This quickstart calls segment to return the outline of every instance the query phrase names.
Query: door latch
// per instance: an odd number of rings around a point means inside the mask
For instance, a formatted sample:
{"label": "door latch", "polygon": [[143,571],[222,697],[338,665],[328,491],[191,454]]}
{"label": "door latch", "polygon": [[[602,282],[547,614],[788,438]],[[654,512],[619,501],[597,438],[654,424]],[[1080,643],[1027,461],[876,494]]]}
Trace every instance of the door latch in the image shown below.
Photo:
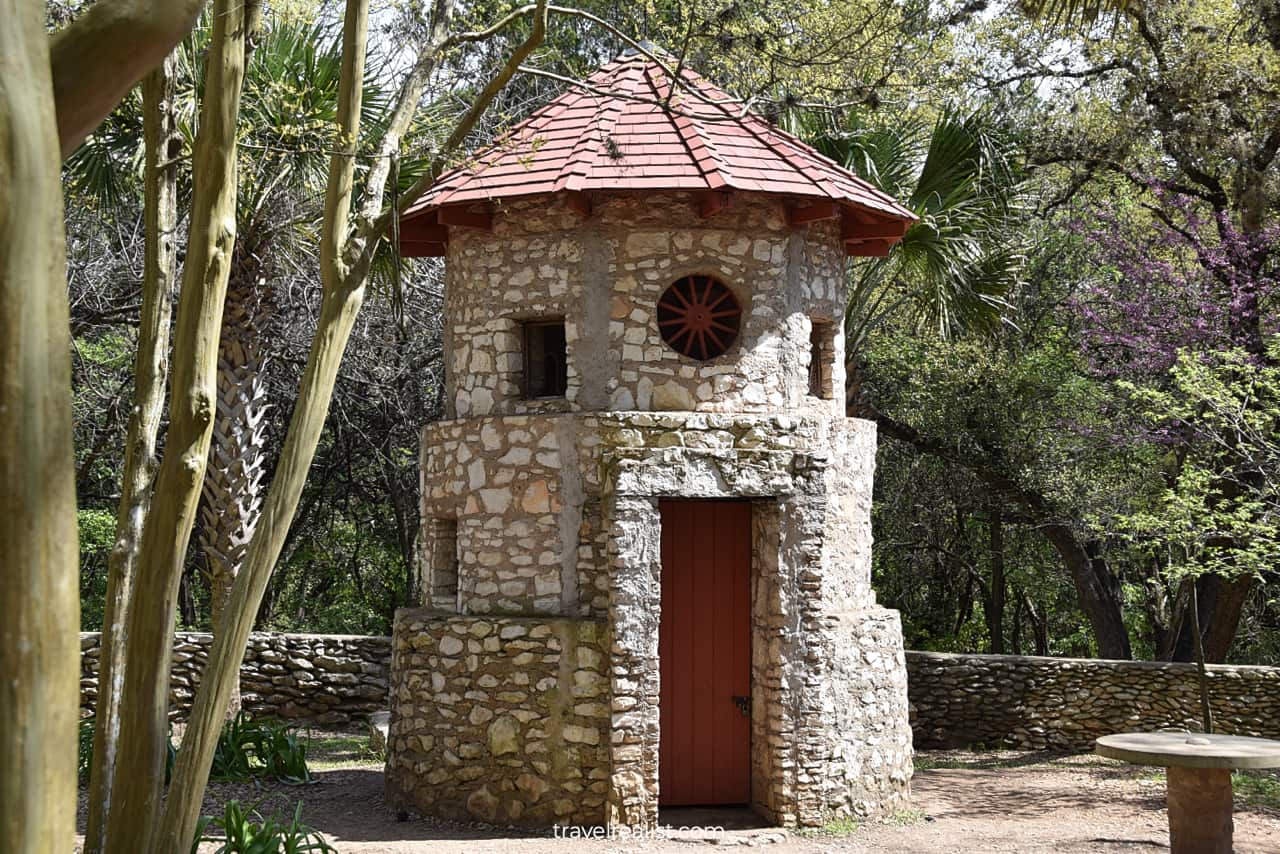
{"label": "door latch", "polygon": [[737,706],[740,713],[743,717],[750,717],[751,699],[749,696],[732,696],[733,703]]}

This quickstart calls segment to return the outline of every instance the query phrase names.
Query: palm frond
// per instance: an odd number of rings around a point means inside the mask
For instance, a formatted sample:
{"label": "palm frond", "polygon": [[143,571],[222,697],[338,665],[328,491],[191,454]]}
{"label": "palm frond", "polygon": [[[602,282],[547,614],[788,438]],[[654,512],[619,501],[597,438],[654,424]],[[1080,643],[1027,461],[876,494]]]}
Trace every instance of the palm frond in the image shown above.
{"label": "palm frond", "polygon": [[854,267],[846,319],[847,351],[855,354],[865,347],[868,337],[889,316],[906,310],[919,328],[944,336],[995,331],[1011,310],[1005,298],[1019,278],[1023,254],[1011,237],[1023,207],[1024,190],[1013,136],[989,114],[945,108],[929,128],[911,120],[866,127],[855,116],[843,130],[821,129],[809,139],[824,153],[906,203],[919,218],[886,258],[866,261]]}
{"label": "palm frond", "polygon": [[809,134],[805,137],[823,154],[887,192],[898,197],[906,197],[909,193],[922,157],[927,130],[920,122],[911,120],[880,127],[863,126],[855,114],[843,129],[838,130],[827,128],[816,134]]}
{"label": "palm frond", "polygon": [[1038,18],[1063,26],[1090,26],[1105,17],[1117,19],[1140,6],[1135,0],[1020,0],[1019,5],[1023,12],[1032,18]]}
{"label": "palm frond", "polygon": [[135,88],[122,103],[63,163],[63,174],[67,185],[73,193],[112,206],[119,204],[122,194],[139,185],[144,151],[140,96]]}

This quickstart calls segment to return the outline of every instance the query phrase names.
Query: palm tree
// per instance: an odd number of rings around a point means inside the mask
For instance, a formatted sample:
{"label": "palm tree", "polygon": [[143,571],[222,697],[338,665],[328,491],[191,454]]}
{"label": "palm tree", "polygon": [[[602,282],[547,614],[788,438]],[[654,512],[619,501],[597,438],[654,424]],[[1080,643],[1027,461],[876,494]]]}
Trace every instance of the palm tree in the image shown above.
{"label": "palm tree", "polygon": [[[258,36],[247,67],[241,111],[242,132],[238,160],[237,234],[220,333],[215,421],[203,490],[199,541],[207,562],[212,627],[217,633],[224,606],[259,518],[263,497],[262,481],[268,464],[265,415],[269,406],[266,372],[272,353],[270,327],[276,304],[273,283],[282,274],[282,259],[306,255],[306,244],[314,245],[326,180],[341,71],[340,41],[321,27],[278,18]],[[144,139],[137,109],[120,109],[66,161],[66,178],[75,191],[114,205],[130,187],[129,173],[137,168]],[[207,19],[175,52],[180,93],[179,129],[189,142],[194,136],[194,95],[203,85],[204,62],[199,61],[209,34]],[[378,134],[384,120],[386,99],[373,83],[365,82],[363,126]],[[179,196],[189,197],[189,172]],[[238,691],[228,713],[238,710]],[[367,82],[378,72],[371,67]]]}
{"label": "palm tree", "polygon": [[1011,135],[984,113],[963,113],[948,108],[931,125],[915,120],[877,126],[862,125],[856,116],[842,128],[810,128],[807,137],[820,151],[905,203],[919,218],[888,257],[861,262],[853,268],[845,321],[850,406],[861,408],[858,368],[870,336],[890,318],[908,315],[922,332],[948,336],[967,332],[990,333],[1004,322],[1007,306],[1004,297],[1019,278],[1023,257],[1014,226],[1024,207],[1024,190]]}
{"label": "palm tree", "polygon": [[[199,539],[208,564],[211,620],[217,632],[224,606],[259,518],[263,497],[262,481],[267,463],[265,427],[268,402],[266,370],[270,353],[268,330],[275,305],[273,289],[280,259],[289,256],[291,245],[307,240],[321,212],[314,200],[322,198],[328,159],[329,129],[334,121],[341,62],[339,44],[314,27],[279,23],[263,33],[247,69],[242,113],[247,137],[241,143],[237,237],[220,334],[215,422],[204,486]],[[233,698],[231,712],[238,706],[238,692]]]}

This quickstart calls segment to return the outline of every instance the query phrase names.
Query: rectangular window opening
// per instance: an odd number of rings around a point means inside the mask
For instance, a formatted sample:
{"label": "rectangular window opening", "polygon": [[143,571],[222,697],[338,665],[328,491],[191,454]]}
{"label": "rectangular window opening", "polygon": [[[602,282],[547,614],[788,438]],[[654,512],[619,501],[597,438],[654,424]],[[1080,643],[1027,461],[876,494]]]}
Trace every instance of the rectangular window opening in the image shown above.
{"label": "rectangular window opening", "polygon": [[458,550],[458,531],[456,519],[446,518],[435,518],[430,520],[429,534],[430,538],[430,605],[453,611],[457,606],[459,565]]}
{"label": "rectangular window opening", "polygon": [[529,321],[524,324],[525,398],[530,399],[564,397],[567,389],[567,358],[565,324],[562,319]]}
{"label": "rectangular window opening", "polygon": [[835,348],[834,344],[835,324],[830,320],[812,320],[810,343],[811,355],[809,379],[809,395],[822,399],[832,399],[834,393],[833,384],[833,372]]}

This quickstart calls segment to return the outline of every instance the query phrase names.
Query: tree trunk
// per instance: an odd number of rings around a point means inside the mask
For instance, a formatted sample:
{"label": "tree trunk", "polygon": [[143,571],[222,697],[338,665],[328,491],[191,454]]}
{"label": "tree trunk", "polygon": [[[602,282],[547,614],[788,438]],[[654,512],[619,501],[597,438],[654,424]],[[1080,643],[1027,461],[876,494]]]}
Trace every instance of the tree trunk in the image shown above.
{"label": "tree trunk", "polygon": [[1247,574],[1231,579],[1211,575],[1211,586],[1214,591],[1214,607],[1209,613],[1209,619],[1202,636],[1206,660],[1211,663],[1224,664],[1236,636],[1244,607],[1258,580],[1255,575]]}
{"label": "tree trunk", "polygon": [[194,832],[224,710],[235,682],[256,611],[284,541],[322,431],[343,351],[363,300],[363,278],[351,289],[340,263],[342,245],[347,231],[355,164],[353,155],[358,132],[368,24],[368,0],[348,0],[344,24],[342,73],[338,109],[340,151],[331,160],[321,244],[322,303],[316,331],[281,454],[263,511],[261,533],[250,542],[243,571],[235,582],[190,715],[156,845],[143,850],[161,854],[187,846]]}
{"label": "tree trunk", "polygon": [[1049,523],[1041,529],[1057,551],[1069,570],[1082,608],[1089,619],[1097,644],[1099,658],[1118,660],[1130,660],[1132,655],[1128,633],[1123,621],[1121,594],[1118,581],[1094,545],[1081,543],[1068,525],[1060,523]]}
{"label": "tree trunk", "polygon": [[52,38],[51,65],[57,108],[57,125],[63,157],[69,156],[113,109],[136,82],[152,70],[190,32],[206,0],[98,0]]}
{"label": "tree trunk", "polygon": [[[1253,575],[1243,575],[1230,580],[1218,575],[1206,575],[1187,583],[1192,589],[1190,599],[1183,607],[1185,616],[1177,622],[1178,629],[1170,658],[1175,661],[1189,662],[1195,660],[1197,639],[1202,645],[1205,658],[1210,663],[1224,663],[1236,635],[1244,606],[1257,581]],[[1191,601],[1199,601],[1197,613],[1193,614]],[[1200,626],[1198,635],[1193,623]]]}
{"label": "tree trunk", "polygon": [[[208,456],[214,409],[214,387],[218,334],[235,235],[236,173],[236,124],[243,77],[247,12],[242,0],[218,0],[214,4],[206,86],[194,156],[194,186],[191,221],[175,335],[169,424],[164,457],[157,477],[153,505],[145,523],[133,599],[127,621],[126,668],[121,696],[120,762],[114,776],[105,850],[114,854],[130,854],[150,850],[160,811],[166,749],[169,673],[177,592]],[[189,838],[169,851],[187,851]]]}
{"label": "tree trunk", "polygon": [[[323,428],[342,355],[361,306],[374,250],[388,224],[382,216],[362,216],[362,227],[352,236],[350,223],[368,23],[368,0],[348,0],[344,23],[342,71],[337,115],[339,135],[330,165],[320,251],[322,293],[320,315],[286,438],[264,507],[261,523],[248,549],[244,567],[234,583],[220,634],[215,636],[204,675],[193,704],[156,844],[148,849],[152,854],[167,854],[188,847],[196,824],[227,699],[236,678],[256,613],[288,533]],[[530,35],[513,50],[499,74],[492,78],[457,125],[423,177],[401,204],[410,204],[438,174],[443,165],[527,57],[546,35],[546,0],[540,0],[533,11]],[[442,0],[435,9],[432,35],[399,98],[381,148],[395,150],[446,40],[453,12],[452,0]],[[368,171],[365,212],[381,209],[388,164],[380,161]]]}
{"label": "tree trunk", "polygon": [[103,847],[118,745],[120,692],[126,664],[124,634],[140,541],[151,501],[151,490],[157,466],[157,437],[162,414],[168,364],[168,336],[176,269],[177,169],[175,158],[182,143],[176,127],[174,60],[170,55],[143,83],[145,231],[145,258],[135,371],[134,403],[127,430],[124,465],[113,549],[109,558],[97,698],[93,764],[89,792],[85,853],[97,854]]}
{"label": "tree trunk", "polygon": [[1006,600],[1006,577],[1004,555],[1004,544],[1002,520],[998,514],[993,514],[988,522],[989,532],[989,546],[991,565],[991,576],[989,584],[989,593],[984,608],[989,638],[989,649],[992,654],[1004,654],[1004,616]]}
{"label": "tree trunk", "polygon": [[76,768],[79,662],[79,600],[70,379],[70,349],[60,164],[44,5],[27,0],[0,0],[0,294],[0,534],[4,570],[0,585],[0,849],[7,854],[41,854],[73,851],[76,808]]}
{"label": "tree trunk", "polygon": [[[241,260],[234,280],[229,284],[220,337],[217,385],[217,411],[204,487],[200,539],[209,568],[211,620],[214,634],[219,633],[231,586],[242,565],[261,512],[265,453],[265,414],[267,407],[263,327],[270,308],[265,290],[257,280],[256,266]],[[232,718],[241,708],[238,682],[228,703],[227,716]]]}
{"label": "tree trunk", "polygon": [[1023,607],[1032,626],[1035,649],[1034,654],[1038,656],[1049,656],[1049,651],[1047,619],[1039,613],[1030,597],[1023,590],[1021,597]]}

